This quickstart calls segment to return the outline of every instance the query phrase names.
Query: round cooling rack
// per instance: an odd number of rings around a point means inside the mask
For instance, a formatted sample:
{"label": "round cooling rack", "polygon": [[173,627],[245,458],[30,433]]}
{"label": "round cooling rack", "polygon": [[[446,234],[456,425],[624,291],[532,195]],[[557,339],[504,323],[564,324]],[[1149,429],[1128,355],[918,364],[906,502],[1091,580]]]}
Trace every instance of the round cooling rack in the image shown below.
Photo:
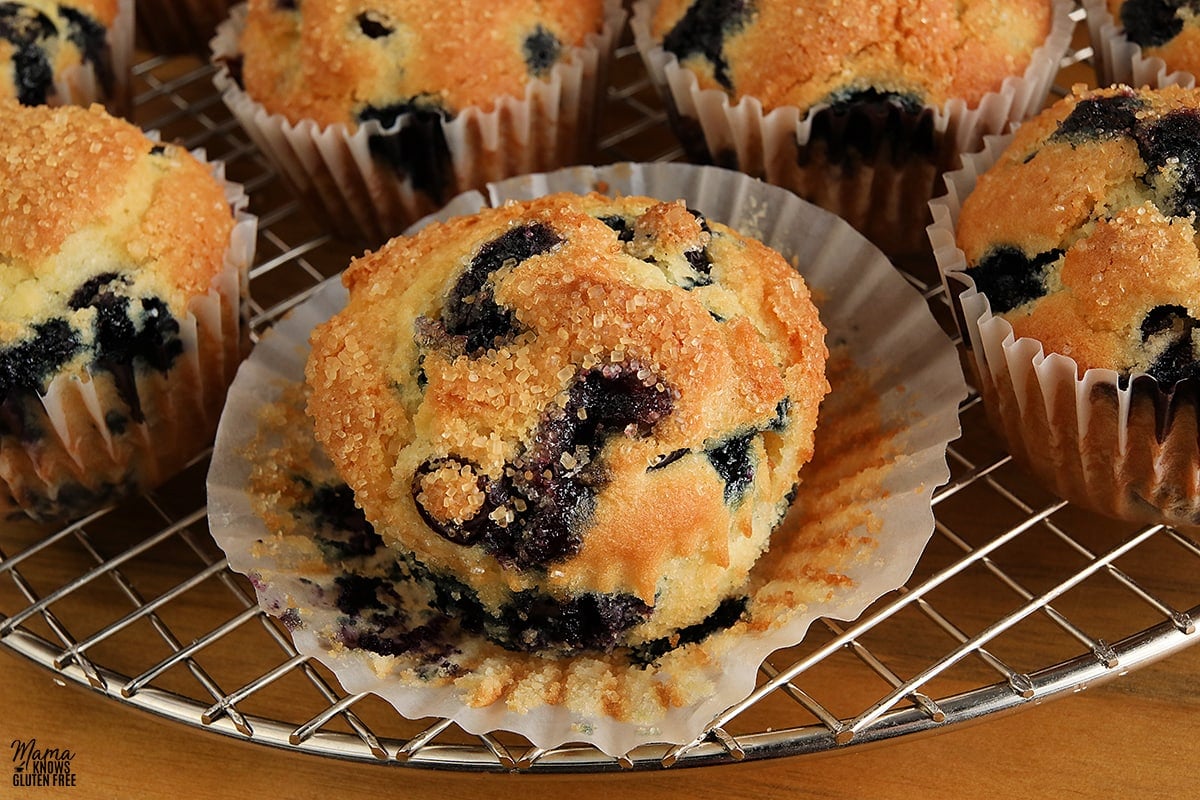
{"label": "round cooling rack", "polygon": [[[582,745],[541,752],[515,734],[469,735],[443,719],[406,720],[372,695],[346,695],[323,665],[297,654],[286,631],[257,607],[251,584],[231,570],[207,531],[204,489],[207,455],[154,493],[55,530],[26,523],[0,523],[0,645],[108,698],[198,728],[287,750],[358,761],[471,771],[586,772],[704,765],[842,750],[922,734],[1034,705],[1131,672],[1198,641],[1193,619],[1200,613],[1200,544],[1189,534],[1163,526],[1140,527],[1099,518],[1053,497],[1015,466],[992,434],[974,393],[961,407],[962,436],[948,450],[952,479],[934,493],[935,533],[907,586],[880,599],[852,624],[818,621],[801,645],[774,654],[762,665],[754,694],[714,718],[704,736],[686,745],[642,747],[617,760]],[[231,118],[212,85],[212,69],[192,59],[150,58],[135,67],[138,124],[226,162],[230,177],[244,183],[260,222],[257,262],[251,273],[253,325],[259,333],[345,266],[357,250],[323,234]],[[674,160],[681,157],[635,50],[624,45],[613,66],[600,151],[604,162]],[[932,263],[901,265],[947,332],[954,331],[948,303]],[[1066,60],[1060,86],[1089,80],[1088,49],[1079,49]]]}

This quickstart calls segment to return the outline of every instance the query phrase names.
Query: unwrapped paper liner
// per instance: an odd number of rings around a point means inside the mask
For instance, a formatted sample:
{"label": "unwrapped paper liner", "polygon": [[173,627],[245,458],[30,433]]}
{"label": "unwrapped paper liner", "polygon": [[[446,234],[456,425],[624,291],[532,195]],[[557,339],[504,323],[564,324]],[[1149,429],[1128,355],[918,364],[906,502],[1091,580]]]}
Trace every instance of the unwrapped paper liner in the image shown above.
{"label": "unwrapped paper liner", "polygon": [[[1054,0],[1052,27],[1045,43],[1035,51],[1023,75],[1006,77],[1000,89],[985,95],[977,106],[969,108],[964,100],[952,99],[939,108],[929,107],[935,151],[929,155],[911,153],[901,156],[911,143],[889,141],[880,124],[873,133],[882,137],[876,158],[841,162],[811,148],[815,120],[828,115],[824,104],[816,106],[803,115],[797,106],[783,106],[765,111],[759,99],[749,96],[735,102],[721,89],[702,89],[695,75],[653,39],[649,28],[659,0],[640,0],[634,4],[631,25],[635,41],[654,85],[667,102],[672,125],[685,141],[695,138],[688,151],[704,150],[721,166],[731,167],[788,189],[847,220],[891,256],[908,256],[926,251],[927,206],[941,171],[957,168],[959,154],[979,149],[985,135],[1001,133],[1012,123],[1027,119],[1042,108],[1076,25],[1070,15],[1075,5],[1069,0]],[[812,157],[800,157],[807,147]]]}
{"label": "unwrapped paper liner", "polygon": [[491,112],[473,106],[459,110],[452,120],[440,122],[453,167],[442,196],[432,196],[371,153],[371,137],[390,136],[417,120],[407,113],[386,130],[378,120],[367,121],[352,131],[342,122],[322,127],[312,120],[290,121],[281,114],[271,114],[236,84],[227,64],[240,56],[239,41],[247,10],[245,4],[235,7],[212,41],[213,62],[218,69],[213,79],[224,101],[249,136],[337,234],[377,246],[458,194],[515,175],[543,171],[589,160],[595,140],[600,102],[606,87],[608,61],[625,21],[625,10],[618,0],[606,0],[604,29],[588,36],[583,46],[574,48],[541,79],[528,81],[523,97],[498,97]]}
{"label": "unwrapped paper liner", "polygon": [[[795,524],[786,520],[773,535],[771,549],[754,567],[750,607],[756,630],[740,624],[664,656],[654,672],[627,667],[628,683],[566,685],[561,703],[517,711],[500,699],[488,705],[468,706],[454,684],[437,686],[375,674],[371,655],[344,647],[327,649],[313,632],[337,618],[337,608],[302,614],[303,624],[292,627],[297,649],[327,664],[348,692],[372,692],[386,699],[408,718],[448,717],[469,732],[516,731],[543,749],[569,742],[587,742],[614,756],[643,744],[692,741],[716,715],[753,691],[758,666],[772,651],[798,643],[818,616],[853,620],[874,600],[907,580],[933,530],[931,493],[948,478],[945,445],[959,435],[958,404],[967,394],[955,350],[920,296],[875,248],[842,221],[783,190],[732,171],[680,164],[620,164],[605,168],[580,167],[492,184],[487,198],[474,192],[458,198],[437,217],[444,219],[508,200],[530,198],[558,191],[591,191],[685,200],[688,206],[772,245],[796,265],[813,290],[829,333],[831,364],[853,360],[854,379],[843,384],[835,377],[818,426],[817,459],[821,459],[821,426],[836,434],[840,424],[878,407],[879,427],[887,429],[884,450],[858,453],[848,444],[833,464],[852,467],[833,478],[820,497],[804,499],[813,464],[805,468],[796,507],[812,502],[808,540],[793,531]],[[263,339],[236,379],[220,429],[208,482],[211,530],[235,569],[252,577],[262,606],[275,615],[287,613],[291,599],[309,594],[298,575],[265,557],[271,548],[259,545],[270,537],[246,489],[252,466],[242,454],[259,432],[258,411],[302,378],[310,329],[343,307],[347,293],[334,279]],[[687,704],[667,708],[655,719],[621,720],[572,708],[571,691],[594,699],[620,691],[652,692],[658,683],[694,690]],[[832,582],[790,596],[789,574],[810,568]],[[815,563],[825,549],[837,556],[834,565]],[[816,543],[813,561],[804,550]]]}
{"label": "unwrapped paper liner", "polygon": [[948,193],[930,203],[934,221],[927,230],[967,348],[988,418],[1004,437],[1014,458],[1058,495],[1078,505],[1123,520],[1193,526],[1200,524],[1200,442],[1197,419],[1200,382],[1193,378],[1165,387],[1148,375],[1135,375],[1122,382],[1115,370],[1092,368],[1080,375],[1077,361],[1065,355],[1045,352],[1041,343],[1031,338],[1017,338],[1010,323],[992,313],[989,302],[966,273],[966,255],[956,245],[955,230],[961,208],[980,176],[996,162],[1012,137],[989,137],[983,151],[965,159],[964,169],[946,175]]}
{"label": "unwrapped paper liner", "polygon": [[[235,219],[222,269],[214,276],[206,293],[193,296],[178,319],[182,350],[167,373],[133,369],[137,395],[146,421],[128,419],[130,411],[108,371],[85,367],[78,373],[60,373],[48,383],[45,394],[23,400],[41,435],[29,442],[8,436],[0,453],[0,519],[23,512],[35,519],[55,521],[80,515],[98,506],[154,487],[178,471],[211,442],[228,388],[249,345],[248,326],[243,316],[250,267],[255,253],[257,219],[245,210],[249,200],[240,184],[226,181],[222,162],[207,162],[203,150],[192,151],[222,185]],[[116,434],[111,428],[110,413],[127,420]]]}
{"label": "unwrapped paper liner", "polygon": [[1138,88],[1147,86],[1155,88],[1161,88],[1168,85],[1179,85],[1189,89],[1195,85],[1195,76],[1190,72],[1172,69],[1162,58],[1145,56],[1141,47],[1127,38],[1122,27],[1112,16],[1104,0],[1083,0],[1082,5],[1087,13],[1087,25],[1094,54],[1093,61],[1099,86],[1122,84]]}

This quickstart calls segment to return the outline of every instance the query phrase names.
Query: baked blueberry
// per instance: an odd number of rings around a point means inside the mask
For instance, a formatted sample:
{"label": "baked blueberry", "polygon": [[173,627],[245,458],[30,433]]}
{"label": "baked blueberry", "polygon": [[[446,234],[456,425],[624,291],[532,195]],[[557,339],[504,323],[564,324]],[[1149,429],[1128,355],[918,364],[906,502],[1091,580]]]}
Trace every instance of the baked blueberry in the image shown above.
{"label": "baked blueberry", "polygon": [[1192,0],[1126,0],[1120,7],[1119,16],[1127,37],[1132,41],[1144,47],[1157,46],[1165,44],[1178,35],[1183,29],[1183,13],[1189,12],[1194,15],[1200,8],[1200,4]]}
{"label": "baked blueberry", "polygon": [[394,26],[388,23],[386,17],[377,12],[367,11],[359,14],[356,19],[360,30],[367,37],[373,39],[380,39],[391,35],[394,31]]}
{"label": "baked blueberry", "polygon": [[1137,96],[1118,94],[1111,96],[1087,99],[1078,103],[1067,117],[1060,124],[1050,140],[1063,140],[1077,144],[1085,141],[1107,139],[1125,136],[1133,136],[1138,126],[1137,116],[1144,104]]}
{"label": "baked blueberry", "polygon": [[525,62],[530,74],[542,78],[560,60],[562,49],[561,41],[553,33],[539,24],[533,32],[526,37],[523,44],[523,51]]}
{"label": "baked blueberry", "polygon": [[663,37],[663,48],[684,61],[696,55],[710,63],[714,79],[724,87],[731,89],[733,85],[723,51],[726,37],[746,24],[755,11],[755,3],[750,0],[699,0],[690,5],[682,17]]}
{"label": "baked blueberry", "polygon": [[988,297],[995,312],[1002,313],[1014,309],[1046,294],[1046,277],[1048,268],[1064,256],[1063,250],[1053,250],[1029,256],[1016,247],[1009,245],[1000,245],[993,248],[974,266],[968,270],[980,291]]}
{"label": "baked blueberry", "polygon": [[512,229],[497,239],[485,244],[464,271],[449,294],[442,320],[446,330],[452,336],[463,336],[466,340],[466,352],[476,354],[494,344],[496,340],[513,335],[516,331],[512,313],[496,304],[490,280],[493,274],[502,267],[515,266],[536,255],[544,254],[561,242],[561,238],[548,226],[536,224]]}

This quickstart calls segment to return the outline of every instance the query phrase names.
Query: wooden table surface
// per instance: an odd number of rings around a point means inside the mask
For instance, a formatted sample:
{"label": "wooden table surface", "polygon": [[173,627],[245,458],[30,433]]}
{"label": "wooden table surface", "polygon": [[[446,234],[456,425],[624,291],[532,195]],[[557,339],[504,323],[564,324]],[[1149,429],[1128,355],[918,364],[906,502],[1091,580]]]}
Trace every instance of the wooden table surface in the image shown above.
{"label": "wooden table surface", "polygon": [[[1017,713],[936,735],[824,756],[630,774],[571,776],[515,775],[467,775],[343,762],[274,750],[166,721],[71,685],[59,686],[50,673],[8,652],[0,652],[0,739],[7,747],[0,759],[0,798],[283,798],[290,799],[366,796],[409,798],[472,797],[499,790],[531,800],[559,798],[572,791],[621,792],[627,799],[674,797],[904,798],[1019,797],[1187,798],[1196,796],[1194,766],[1200,750],[1200,648],[1190,648],[1118,681]],[[9,748],[12,739],[35,739],[43,746],[72,749],[77,785],[70,789],[12,788]]]}

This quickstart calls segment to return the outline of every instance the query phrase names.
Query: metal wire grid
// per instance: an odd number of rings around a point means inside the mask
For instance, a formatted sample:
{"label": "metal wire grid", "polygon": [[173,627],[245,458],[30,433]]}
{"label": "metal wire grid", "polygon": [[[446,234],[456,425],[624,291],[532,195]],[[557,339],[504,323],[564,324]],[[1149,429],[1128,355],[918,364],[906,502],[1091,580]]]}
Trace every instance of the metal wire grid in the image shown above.
{"label": "metal wire grid", "polygon": [[[324,667],[296,653],[284,629],[258,609],[249,583],[231,570],[207,533],[203,492],[207,454],[161,490],[54,531],[21,524],[0,525],[0,616],[0,645],[109,698],[180,722],[258,743],[342,759],[459,770],[594,771],[700,765],[838,750],[936,730],[1043,701],[1125,673],[1197,641],[1194,618],[1200,611],[1196,574],[1200,544],[1180,531],[1160,526],[1134,528],[1089,516],[1042,492],[997,448],[974,395],[962,407],[964,436],[948,450],[953,479],[935,494],[936,533],[908,586],[878,601],[852,626],[820,620],[802,645],[776,654],[762,666],[756,692],[714,719],[705,735],[683,746],[643,747],[618,760],[583,745],[542,752],[516,735],[470,736],[445,720],[406,721],[371,695],[345,695]],[[259,153],[248,143],[212,89],[210,68],[185,59],[154,58],[138,65],[137,121],[226,162],[231,177],[244,183],[260,220],[259,256],[251,275],[253,328],[263,330],[344,266],[355,249],[321,233]],[[606,160],[669,160],[680,156],[632,47],[619,50],[601,145]],[[949,320],[940,282],[919,266],[905,273],[941,320]],[[1141,607],[1135,627],[1116,622],[1103,609]]]}

